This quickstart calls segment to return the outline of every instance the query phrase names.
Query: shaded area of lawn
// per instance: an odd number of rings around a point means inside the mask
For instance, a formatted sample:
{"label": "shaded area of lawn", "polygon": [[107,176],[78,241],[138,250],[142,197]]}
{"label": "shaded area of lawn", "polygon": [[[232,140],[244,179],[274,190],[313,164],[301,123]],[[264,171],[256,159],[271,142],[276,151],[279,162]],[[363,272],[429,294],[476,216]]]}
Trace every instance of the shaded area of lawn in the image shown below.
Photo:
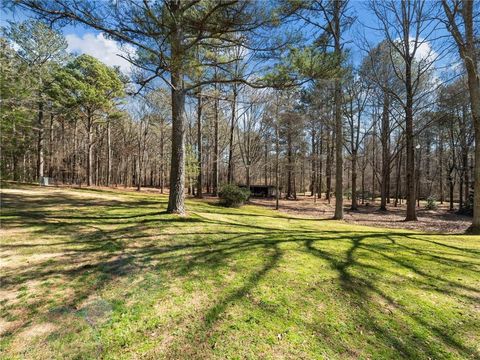
{"label": "shaded area of lawn", "polygon": [[240,209],[228,209],[202,202],[190,201],[188,218],[165,214],[166,198],[157,195],[84,190],[57,190],[26,187],[3,190],[2,194],[1,293],[2,338],[0,349],[6,356],[34,358],[132,358],[426,358],[480,358],[480,236],[439,235],[369,228],[337,222],[298,218],[251,206]]}

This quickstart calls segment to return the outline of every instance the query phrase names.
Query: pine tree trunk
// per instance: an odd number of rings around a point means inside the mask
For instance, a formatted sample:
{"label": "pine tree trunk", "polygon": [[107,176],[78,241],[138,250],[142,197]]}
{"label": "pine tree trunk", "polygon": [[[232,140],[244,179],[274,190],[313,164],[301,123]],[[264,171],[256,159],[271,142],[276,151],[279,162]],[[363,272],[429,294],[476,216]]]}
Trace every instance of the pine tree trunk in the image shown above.
{"label": "pine tree trunk", "polygon": [[230,185],[233,181],[233,146],[234,134],[236,118],[236,109],[237,93],[237,89],[236,84],[233,84],[232,109],[230,126],[229,137],[229,150],[228,161],[227,180]]}
{"label": "pine tree trunk", "polygon": [[[183,55],[181,47],[181,26],[177,24],[172,31],[172,58],[173,68],[171,72],[171,81],[172,87],[171,91],[172,107],[172,137],[169,200],[167,210],[168,213],[185,214],[185,206],[184,202],[185,194],[185,111],[184,107],[185,103],[185,91],[183,88],[183,77],[181,64]],[[171,10],[175,13],[175,8]],[[174,6],[179,7],[178,3]]]}
{"label": "pine tree trunk", "polygon": [[[275,149],[276,155],[275,153],[276,158],[275,167],[275,183],[276,191],[275,198],[276,196],[275,209],[278,210],[279,208],[279,199],[280,195],[279,178],[279,154],[280,150],[279,141],[279,133],[278,124],[275,124]],[[277,117],[276,121],[278,121],[278,115],[277,113]]]}
{"label": "pine tree trunk", "polygon": [[336,159],[335,170],[335,210],[334,219],[338,220],[343,219],[343,124],[342,120],[341,107],[341,87],[340,82],[338,79],[335,86],[335,133],[336,131],[335,140],[335,148],[336,152],[335,155]]}
{"label": "pine tree trunk", "polygon": [[49,135],[49,141],[48,168],[49,177],[52,178],[53,176],[53,146],[54,138],[53,129],[54,117],[53,113],[50,114]]}
{"label": "pine tree trunk", "polygon": [[212,196],[218,196],[219,168],[219,125],[218,102],[217,97],[214,101],[214,142],[213,165],[213,173]]}
{"label": "pine tree trunk", "polygon": [[288,200],[289,199],[293,197],[292,180],[292,172],[293,168],[292,159],[292,141],[290,131],[289,132],[287,138],[287,159],[288,163],[287,178],[287,192],[286,196]]}
{"label": "pine tree trunk", "polygon": [[331,143],[332,142],[330,130],[327,133],[327,140],[326,149],[327,153],[326,166],[326,192],[325,197],[328,201],[328,203],[330,203],[331,195],[332,165],[332,151],[333,147]]}
{"label": "pine tree trunk", "polygon": [[317,183],[318,193],[317,197],[320,199],[322,194],[323,188],[322,189],[323,183],[323,139],[322,135],[323,131],[323,127],[321,125],[320,130],[320,135],[318,139],[319,146],[317,146],[317,158],[319,159],[318,168]]}
{"label": "pine tree trunk", "polygon": [[77,181],[77,152],[78,148],[77,141],[77,119],[75,118],[74,122],[74,126],[73,141],[74,147],[72,165],[72,182],[74,185]]}
{"label": "pine tree trunk", "polygon": [[40,100],[38,104],[38,122],[37,124],[38,128],[38,132],[37,155],[37,172],[38,182],[44,175],[44,127],[43,118],[44,120],[43,102]]}
{"label": "pine tree trunk", "polygon": [[164,135],[165,137],[164,120],[162,116],[160,124],[160,155],[159,153],[160,159],[160,170],[159,179],[160,193],[162,194],[164,193],[165,179],[165,168],[164,141],[165,143]]}
{"label": "pine tree trunk", "polygon": [[181,86],[182,79],[181,75],[178,71],[177,73],[172,74],[172,83],[174,87],[172,90],[172,142],[170,176],[170,186],[169,201],[167,209],[167,213],[185,214],[184,200],[185,184],[185,119],[184,108],[185,94]]}
{"label": "pine tree trunk", "polygon": [[93,133],[92,116],[90,112],[88,112],[87,117],[87,186],[91,186],[93,182],[92,180],[93,156]]}
{"label": "pine tree trunk", "polygon": [[112,160],[111,137],[111,127],[110,120],[107,120],[107,170],[106,185],[108,188],[111,184],[111,180]]}
{"label": "pine tree trunk", "polygon": [[197,185],[197,189],[196,198],[203,198],[202,187],[203,183],[202,162],[202,103],[201,90],[199,90],[197,101],[198,101],[197,108],[197,156],[198,168]]}
{"label": "pine tree trunk", "polygon": [[[343,219],[343,131],[342,108],[342,91],[340,79],[335,80],[335,95],[334,93],[335,111],[336,153],[335,191],[335,210],[334,219],[338,220]],[[341,25],[340,22],[341,1],[334,1],[334,9],[333,20],[335,44],[335,56],[336,54],[340,66],[341,57],[340,32]]]}
{"label": "pine tree trunk", "polygon": [[315,196],[316,190],[317,192],[316,185],[317,184],[316,177],[316,164],[317,160],[316,153],[317,153],[316,146],[316,131],[312,129],[311,136],[311,145],[312,149],[311,156],[311,173],[310,196]]}

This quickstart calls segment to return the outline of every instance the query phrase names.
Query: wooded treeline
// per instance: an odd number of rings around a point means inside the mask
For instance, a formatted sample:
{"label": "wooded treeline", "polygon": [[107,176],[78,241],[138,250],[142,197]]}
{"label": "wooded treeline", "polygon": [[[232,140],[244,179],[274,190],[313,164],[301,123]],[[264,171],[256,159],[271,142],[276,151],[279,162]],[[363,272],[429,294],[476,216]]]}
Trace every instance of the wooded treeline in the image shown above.
{"label": "wooded treeline", "polygon": [[[480,183],[480,164],[474,162],[479,141],[478,4],[472,1],[370,1],[367,5],[377,21],[376,31],[383,40],[375,44],[360,35],[355,40],[362,55],[354,59],[345,35],[352,26],[359,26],[348,1],[277,1],[261,8],[257,2],[167,1],[136,6],[130,1],[108,7],[89,1],[14,1],[15,8],[31,10],[42,19],[13,24],[3,30],[1,61],[2,99],[1,178],[35,183],[45,175],[57,183],[87,185],[169,188],[169,211],[183,213],[183,191],[199,197],[206,193],[216,196],[223,183],[262,184],[279,187],[284,198],[296,199],[299,194],[337,200],[335,218],[343,218],[343,204],[355,208],[380,197],[380,209],[408,202],[407,220],[416,220],[415,209],[420,199],[434,198],[466,213],[480,205],[472,188]],[[127,75],[90,56],[69,54],[65,38],[40,20],[73,21],[100,31],[135,50],[123,55],[134,65]],[[101,21],[103,12],[110,14],[109,21]]]}

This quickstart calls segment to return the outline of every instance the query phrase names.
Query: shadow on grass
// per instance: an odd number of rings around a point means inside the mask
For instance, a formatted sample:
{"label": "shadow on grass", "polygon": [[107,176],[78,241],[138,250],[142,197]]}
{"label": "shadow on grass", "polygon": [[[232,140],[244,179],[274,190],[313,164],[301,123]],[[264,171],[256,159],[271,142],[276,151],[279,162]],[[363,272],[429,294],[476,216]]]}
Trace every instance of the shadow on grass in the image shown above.
{"label": "shadow on grass", "polygon": [[[229,267],[232,259],[255,254],[263,259],[263,264],[250,270],[239,287],[220,294],[202,317],[203,322],[193,327],[189,336],[198,342],[207,341],[208,336],[227,309],[233,304],[245,298],[272,269],[276,268],[286,252],[301,251],[326,263],[338,276],[336,280],[346,298],[338,300],[349,303],[357,323],[374,335],[375,341],[385,349],[394,349],[401,357],[418,358],[442,356],[442,352],[449,348],[464,357],[480,357],[478,351],[465,345],[452,335],[455,331],[454,324],[438,326],[394,298],[383,289],[384,285],[395,286],[398,279],[420,288],[425,288],[442,295],[447,294],[472,304],[478,301],[480,293],[478,289],[422,268],[419,261],[448,269],[475,272],[479,265],[477,250],[455,246],[430,239],[424,235],[405,232],[325,230],[306,228],[304,224],[314,224],[317,220],[229,211],[224,208],[202,204],[188,217],[184,218],[166,214],[161,208],[165,206],[164,202],[146,200],[142,197],[124,202],[117,200],[87,200],[54,193],[47,198],[31,195],[4,194],[2,200],[6,215],[1,224],[7,229],[26,229],[41,237],[51,236],[51,241],[17,239],[2,243],[0,256],[7,260],[13,251],[37,251],[47,254],[61,254],[48,260],[19,265],[7,269],[0,278],[1,289],[15,291],[30,281],[44,282],[59,278],[64,279],[74,291],[66,306],[73,308],[91,295],[117,279],[135,275],[143,271],[154,271],[179,277],[188,277],[200,270],[215,273]],[[271,217],[289,221],[289,229],[241,222],[237,219],[220,220],[209,217],[208,213],[229,216],[264,217],[266,224]],[[410,336],[408,329],[412,323],[424,329],[435,339],[436,344],[421,336]],[[378,299],[392,308],[389,323],[376,314],[380,306]],[[46,299],[39,297],[29,304],[29,316],[33,316],[39,308],[48,304]],[[370,259],[379,259],[389,265],[385,268],[360,260],[366,253]],[[1,314],[8,318],[16,307],[7,300]],[[335,339],[335,334],[326,329],[313,326],[313,330]],[[337,241],[338,248],[323,246]],[[415,277],[409,277],[404,273],[414,273]],[[371,279],[380,279],[383,286]],[[387,278],[383,274],[390,274],[394,280]],[[418,261],[409,260],[413,255]],[[119,209],[123,214],[114,214]],[[194,231],[187,226],[196,226]],[[392,251],[401,254],[391,255]]]}

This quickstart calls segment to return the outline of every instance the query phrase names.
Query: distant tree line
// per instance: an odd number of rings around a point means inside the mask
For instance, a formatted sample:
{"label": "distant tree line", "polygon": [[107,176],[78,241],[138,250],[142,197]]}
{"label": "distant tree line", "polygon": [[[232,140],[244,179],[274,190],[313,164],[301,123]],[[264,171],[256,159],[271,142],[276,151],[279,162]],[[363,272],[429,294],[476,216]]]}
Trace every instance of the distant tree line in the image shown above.
{"label": "distant tree line", "polygon": [[[371,1],[367,4],[378,25],[375,31],[384,39],[374,45],[360,35],[356,40],[363,53],[360,61],[353,60],[345,34],[357,23],[348,0],[275,1],[267,4],[254,1],[169,1],[137,3],[129,0],[117,3],[74,0],[50,1],[12,0],[15,9],[27,10],[40,18],[6,26],[1,39],[2,143],[1,163],[2,179],[35,182],[46,176],[59,183],[83,185],[153,187],[169,190],[169,212],[184,213],[184,192],[200,197],[205,193],[217,196],[222,183],[273,185],[281,190],[283,198],[296,199],[299,194],[336,200],[335,218],[341,219],[346,202],[352,210],[379,197],[381,210],[407,202],[407,220],[415,220],[418,200],[433,197],[453,208],[474,209],[474,226],[480,225],[480,164],[474,160],[480,158],[479,78],[478,71],[478,3],[466,0],[418,1]],[[88,55],[68,54],[65,37],[44,23],[44,19],[58,24],[74,22],[99,31],[134,50],[125,56],[132,64],[132,71],[126,75]]]}

